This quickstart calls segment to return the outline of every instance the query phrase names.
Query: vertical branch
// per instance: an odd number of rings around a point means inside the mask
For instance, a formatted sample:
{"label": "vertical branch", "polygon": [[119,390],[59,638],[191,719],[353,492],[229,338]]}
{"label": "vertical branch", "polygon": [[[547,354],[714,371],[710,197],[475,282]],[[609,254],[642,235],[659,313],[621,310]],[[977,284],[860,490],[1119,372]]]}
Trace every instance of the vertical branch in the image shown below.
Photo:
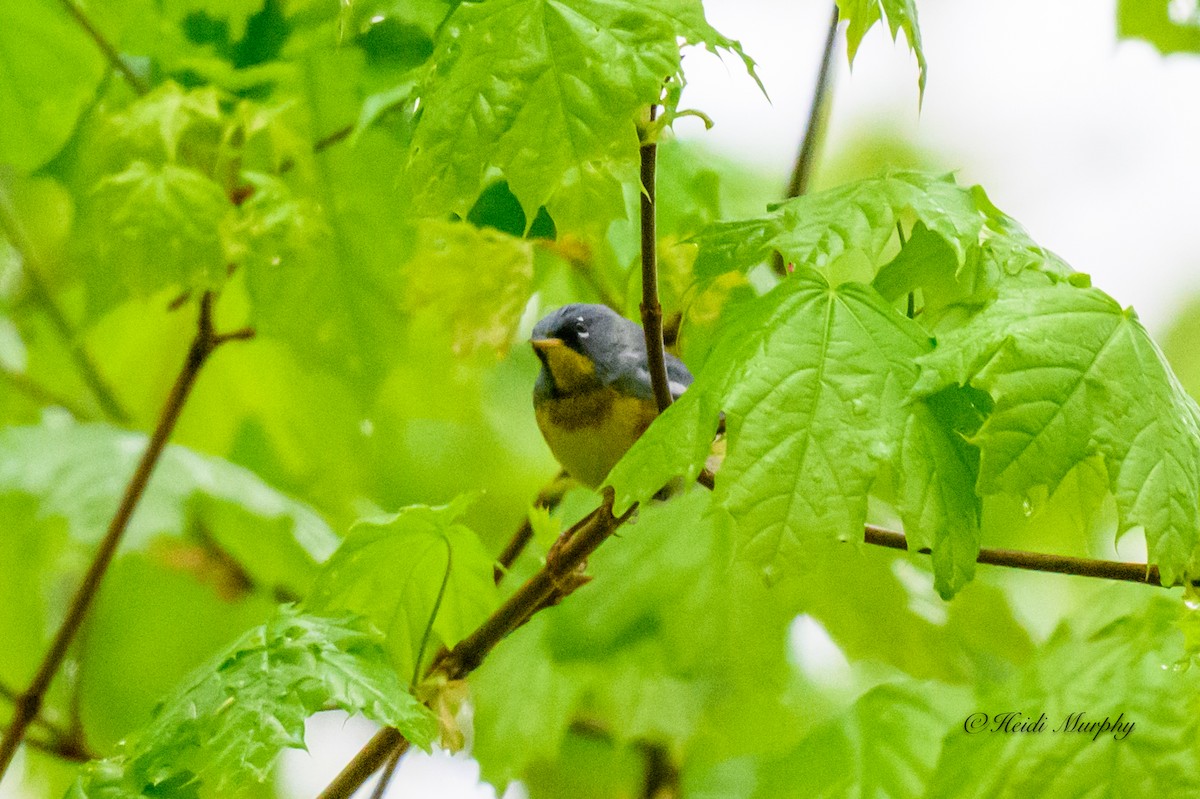
{"label": "vertical branch", "polygon": [[805,133],[793,169],[786,192],[786,197],[791,198],[806,194],[820,139],[824,131],[825,111],[833,77],[833,51],[836,40],[839,21],[838,7],[835,1],[828,29]]}
{"label": "vertical branch", "polygon": [[[833,78],[833,53],[839,22],[838,4],[834,2],[805,131],[791,174],[785,195],[788,199],[800,196],[807,192],[820,140],[825,128],[825,114]],[[777,275],[784,276],[788,273],[782,256],[776,252],[772,266]]]}
{"label": "vertical branch", "polygon": [[642,793],[643,799],[677,799],[680,795],[680,776],[678,767],[675,763],[668,748],[663,744],[647,741],[640,746],[646,759],[646,773]]}
{"label": "vertical branch", "polygon": [[660,412],[666,409],[672,402],[666,370],[662,324],[662,309],[659,301],[656,250],[656,229],[655,186],[657,149],[653,124],[656,114],[656,106],[650,106],[650,124],[643,133],[643,141],[640,149],[641,163],[640,173],[642,185],[640,208],[642,282],[642,299],[640,308],[647,354],[647,363],[656,402]]}
{"label": "vertical branch", "polygon": [[95,555],[71,601],[65,617],[27,690],[15,699],[13,716],[0,744],[0,779],[4,775],[33,720],[38,717],[45,694],[64,661],[69,648],[81,627],[131,518],[144,492],[201,369],[215,348],[226,341],[251,337],[254,332],[248,329],[222,335],[215,332],[212,323],[213,293],[205,292],[201,299],[197,331],[178,376],[165,402],[157,424]]}

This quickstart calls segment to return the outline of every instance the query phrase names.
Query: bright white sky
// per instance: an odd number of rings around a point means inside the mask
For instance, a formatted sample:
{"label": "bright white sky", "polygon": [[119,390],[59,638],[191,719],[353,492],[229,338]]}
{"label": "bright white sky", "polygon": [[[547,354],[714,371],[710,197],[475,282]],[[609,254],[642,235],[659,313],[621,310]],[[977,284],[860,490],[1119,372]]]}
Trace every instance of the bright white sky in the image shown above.
{"label": "bright white sky", "polygon": [[[826,153],[834,151],[837,139],[860,127],[887,126],[941,156],[944,168],[958,170],[960,182],[982,184],[997,205],[1023,224],[1039,243],[1055,251],[1123,304],[1134,306],[1152,331],[1161,331],[1173,314],[1200,286],[1200,56],[1162,57],[1146,43],[1115,40],[1115,3],[1081,0],[917,0],[929,72],[923,108],[918,112],[916,65],[904,42],[894,46],[879,26],[867,36],[851,73],[841,52]],[[725,35],[739,39],[755,60],[773,102],[766,101],[734,60],[695,55],[687,58],[688,86],[683,105],[705,109],[717,124],[710,132],[689,120],[680,124],[680,136],[700,139],[730,155],[765,167],[785,182],[806,117],[830,8],[828,0],[709,0],[705,4],[710,22]]]}
{"label": "bright white sky", "polygon": [[[1115,41],[1115,3],[1076,0],[917,0],[929,71],[924,106],[918,114],[916,65],[903,42],[894,46],[878,27],[862,45],[852,74],[841,56],[826,152],[834,151],[837,139],[862,126],[889,126],[944,158],[943,168],[958,170],[961,182],[982,184],[997,205],[1020,221],[1039,243],[1055,251],[1125,305],[1133,305],[1152,331],[1161,331],[1178,308],[1200,287],[1200,56],[1162,57],[1145,43]],[[688,86],[683,105],[705,110],[717,124],[711,132],[685,119],[678,132],[778,175],[781,187],[789,171],[807,113],[831,0],[705,0],[709,21],[724,34],[739,40],[755,59],[773,102],[768,104],[736,62],[694,53],[687,58]],[[364,723],[327,718],[310,725],[309,749],[319,757],[289,753],[283,779],[288,796],[311,797],[371,734]],[[477,766],[467,759],[407,757],[390,788],[389,796],[491,799],[495,793],[477,783]],[[797,644],[808,650],[823,634],[820,630]]]}

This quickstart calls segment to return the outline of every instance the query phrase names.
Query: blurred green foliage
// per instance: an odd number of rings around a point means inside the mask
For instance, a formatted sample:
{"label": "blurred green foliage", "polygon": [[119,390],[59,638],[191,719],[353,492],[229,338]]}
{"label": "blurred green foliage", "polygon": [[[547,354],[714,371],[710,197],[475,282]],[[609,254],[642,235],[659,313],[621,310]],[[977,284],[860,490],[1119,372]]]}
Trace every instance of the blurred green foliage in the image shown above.
{"label": "blurred green foliage", "polygon": [[[819,193],[781,203],[773,180],[649,126],[643,110],[662,96],[671,122],[684,44],[746,55],[706,22],[698,0],[443,1],[123,0],[106,3],[0,2],[0,485],[0,723],[35,669],[139,459],[195,331],[199,296],[214,291],[218,331],[253,326],[256,338],[223,345],[203,369],[63,672],[54,680],[23,762],[30,792],[94,797],[268,795],[277,752],[302,745],[305,717],[332,707],[398,726],[420,747],[439,735],[458,743],[467,724],[486,780],[522,780],[533,797],[637,795],[662,764],[690,796],[732,797],[1013,795],[1053,767],[1048,796],[1080,796],[1097,779],[1130,795],[1192,790],[1198,749],[1192,661],[1200,646],[1196,611],[1139,587],[1120,589],[973,569],[980,545],[1112,557],[1117,533],[1140,525],[1167,579],[1196,575],[1197,412],[1136,320],[1033,241],[982,192],[928,171],[941,165],[884,136],[864,136],[818,171]],[[573,490],[553,512],[529,507],[558,469],[536,431],[529,397],[538,362],[522,342],[543,311],[567,302],[604,302],[635,318],[640,300],[638,135],[658,135],[659,289],[674,346],[698,380],[611,476],[623,502],[647,503],[587,564],[592,580],[501,643],[469,682],[471,713],[459,713],[463,686],[421,684],[421,666],[468,635],[539,563],[554,535],[596,506],[593,492]],[[963,714],[1014,709],[1136,716],[1131,742],[963,736]],[[912,0],[839,1],[851,57],[876,22],[908,38],[924,89],[926,66]],[[727,457],[713,494],[694,488],[665,503],[648,501],[671,477],[700,470],[723,419]],[[856,544],[864,520],[900,527],[933,558]],[[527,516],[535,542],[497,590],[491,559]],[[1166,346],[1187,388],[1197,391],[1189,318]],[[1123,2],[1121,29],[1169,45]],[[95,762],[85,766],[46,752],[60,735]],[[793,274],[774,275],[767,264],[778,251]],[[993,466],[1006,452],[1019,474]]]}

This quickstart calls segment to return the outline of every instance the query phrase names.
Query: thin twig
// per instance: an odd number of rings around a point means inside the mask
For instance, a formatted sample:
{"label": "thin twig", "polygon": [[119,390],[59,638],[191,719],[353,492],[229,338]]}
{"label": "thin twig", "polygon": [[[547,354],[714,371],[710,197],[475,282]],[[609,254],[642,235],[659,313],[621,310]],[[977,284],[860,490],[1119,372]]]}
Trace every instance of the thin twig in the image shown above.
{"label": "thin twig", "polygon": [[102,52],[111,65],[124,79],[139,97],[148,94],[149,88],[141,78],[135,74],[113,46],[84,13],[72,0],[60,0],[60,4],[75,21],[88,35]]}
{"label": "thin twig", "polygon": [[[40,715],[31,721],[31,725],[36,725],[42,728],[56,739],[59,740],[69,739],[73,736],[66,730]],[[18,701],[21,694],[6,683],[0,683],[0,697],[14,704]]]}
{"label": "thin twig", "polygon": [[65,761],[80,763],[84,763],[98,758],[98,755],[81,746],[74,739],[52,739],[44,740],[37,738],[26,737],[24,743],[28,746]]}
{"label": "thin twig", "polygon": [[313,146],[313,153],[318,154],[332,146],[348,138],[354,130],[354,124],[348,124],[338,129],[316,141]]}
{"label": "thin twig", "polygon": [[60,395],[32,380],[27,375],[4,368],[0,368],[0,376],[18,391],[24,394],[39,405],[57,405],[67,410],[72,416],[81,421],[90,421],[94,419],[94,415],[73,400]]}
{"label": "thin twig", "polygon": [[[614,492],[608,488],[602,505],[561,535],[542,568],[530,578],[472,633],[462,640],[451,650],[440,655],[426,672],[427,678],[437,677],[448,681],[461,680],[477,668],[496,645],[540,610],[559,601],[580,585],[577,570],[591,554],[632,516],[636,509],[636,504],[619,516],[612,515]],[[347,799],[373,774],[384,765],[397,747],[407,747],[408,741],[395,728],[384,728],[378,732],[331,783],[319,795],[318,799]]]}
{"label": "thin twig", "polygon": [[[821,138],[825,128],[826,110],[834,76],[833,53],[837,37],[839,18],[838,6],[834,2],[832,12],[805,130],[785,193],[786,198],[799,197],[807,192]],[[774,271],[781,276],[786,275],[786,267],[781,256],[777,252],[773,264]]]}
{"label": "thin twig", "polygon": [[[0,744],[0,779],[5,774],[31,722],[38,716],[47,689],[63,663],[67,653],[87,614],[136,507],[144,492],[201,369],[215,348],[231,337],[217,334],[213,328],[212,316],[213,294],[207,291],[201,298],[197,331],[178,376],[165,402],[153,434],[125,490],[120,503],[56,634],[28,689],[14,701],[14,714]],[[239,331],[235,338],[245,338],[245,331]]]}
{"label": "thin twig", "polygon": [[833,53],[836,40],[839,21],[838,7],[836,1],[833,6],[830,20],[805,133],[793,169],[786,192],[788,198],[798,197],[806,193],[816,158],[816,153],[824,130],[825,112],[834,74],[833,65]]}
{"label": "thin twig", "polygon": [[[1101,560],[1014,550],[985,548],[980,550],[976,562],[1024,570],[1055,573],[1160,586],[1161,580],[1158,567],[1150,564]],[[867,524],[864,534],[864,543],[900,550],[908,550],[905,534]],[[928,547],[916,551],[922,554],[930,554]]]}
{"label": "thin twig", "polygon": [[639,746],[646,759],[646,771],[642,794],[643,799],[676,799],[680,794],[680,776],[679,769],[667,747],[659,742],[643,741]]}
{"label": "thin twig", "polygon": [[410,744],[396,728],[386,727],[378,731],[337,776],[319,795],[317,799],[347,799],[391,757],[398,753],[402,755],[408,748]]}
{"label": "thin twig", "polygon": [[22,272],[29,284],[32,296],[45,313],[55,331],[62,340],[83,379],[107,418],[119,424],[129,424],[131,417],[118,401],[79,341],[77,334],[64,313],[58,306],[41,276],[42,268],[37,262],[35,253],[17,216],[13,202],[0,184],[0,229],[8,238],[12,246],[20,256]]}
{"label": "thin twig", "polygon": [[386,764],[382,774],[371,795],[370,799],[382,799],[396,771],[398,765],[407,747],[397,747]]}
{"label": "thin twig", "polygon": [[[659,301],[656,253],[656,208],[655,187],[657,145],[652,133],[646,137],[640,148],[640,173],[642,185],[640,200],[641,261],[642,269],[642,297],[640,308],[647,354],[647,363],[656,402],[660,413],[666,409],[672,401],[665,361],[662,324],[662,309]],[[655,119],[657,106],[650,106],[649,118],[652,124]]]}

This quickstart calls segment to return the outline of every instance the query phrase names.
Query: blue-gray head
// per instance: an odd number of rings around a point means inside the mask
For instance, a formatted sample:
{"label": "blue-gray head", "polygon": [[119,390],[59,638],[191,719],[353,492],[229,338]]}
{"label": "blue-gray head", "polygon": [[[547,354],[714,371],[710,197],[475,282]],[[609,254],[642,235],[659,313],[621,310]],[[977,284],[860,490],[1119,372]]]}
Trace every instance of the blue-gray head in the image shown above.
{"label": "blue-gray head", "polygon": [[[570,304],[548,314],[534,328],[531,342],[543,365],[535,391],[536,396],[553,396],[584,392],[611,385],[625,393],[647,398],[653,397],[648,373],[644,335],[641,327],[604,305],[590,304]],[[692,376],[682,362],[668,354],[667,367],[672,392],[676,397],[692,382]]]}

